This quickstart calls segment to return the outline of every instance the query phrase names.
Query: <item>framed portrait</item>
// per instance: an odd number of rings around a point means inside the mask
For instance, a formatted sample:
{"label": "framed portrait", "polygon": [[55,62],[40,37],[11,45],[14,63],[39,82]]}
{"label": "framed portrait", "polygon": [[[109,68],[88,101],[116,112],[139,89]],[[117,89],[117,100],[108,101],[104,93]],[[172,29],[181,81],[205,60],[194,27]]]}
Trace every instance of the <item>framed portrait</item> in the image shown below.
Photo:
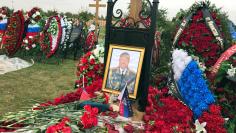
{"label": "framed portrait", "polygon": [[144,56],[145,48],[141,47],[126,46],[111,44],[109,48],[104,77],[102,89],[103,91],[114,94],[118,94],[123,90],[126,85],[129,93],[129,97],[135,99],[136,99],[138,88],[141,72]]}

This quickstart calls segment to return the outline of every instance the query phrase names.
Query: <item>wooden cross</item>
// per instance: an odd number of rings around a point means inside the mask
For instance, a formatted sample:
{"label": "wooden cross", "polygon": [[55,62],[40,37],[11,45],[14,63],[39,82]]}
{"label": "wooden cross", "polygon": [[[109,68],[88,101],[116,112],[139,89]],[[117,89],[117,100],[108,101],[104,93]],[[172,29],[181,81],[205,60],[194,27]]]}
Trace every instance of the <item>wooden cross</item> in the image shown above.
{"label": "wooden cross", "polygon": [[98,25],[99,21],[98,23],[99,19],[99,7],[106,7],[106,4],[100,4],[98,3],[102,0],[93,0],[96,1],[96,4],[89,4],[89,7],[96,7],[95,21],[96,23],[96,30],[95,30],[97,34]]}
{"label": "wooden cross", "polygon": [[139,21],[139,19],[140,21],[139,14],[142,9],[142,0],[129,0],[131,1],[130,6],[130,15],[128,15],[136,21]]}

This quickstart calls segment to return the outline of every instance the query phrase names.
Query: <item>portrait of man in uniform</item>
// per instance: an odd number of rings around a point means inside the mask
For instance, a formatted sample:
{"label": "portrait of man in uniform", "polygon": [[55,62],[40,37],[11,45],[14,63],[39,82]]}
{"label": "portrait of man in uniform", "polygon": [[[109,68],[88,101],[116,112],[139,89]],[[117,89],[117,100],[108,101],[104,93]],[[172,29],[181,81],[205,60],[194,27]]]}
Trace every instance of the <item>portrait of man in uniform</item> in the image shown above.
{"label": "portrait of man in uniform", "polygon": [[129,53],[125,52],[121,53],[119,58],[119,62],[118,66],[110,69],[109,71],[107,83],[106,87],[109,88],[114,89],[112,90],[122,91],[122,90],[125,86],[127,83],[127,88],[129,93],[133,93],[134,91],[134,87],[135,83],[136,73],[130,69],[129,70],[130,57]]}
{"label": "portrait of man in uniform", "polygon": [[123,47],[114,45],[115,46],[112,45],[109,50],[109,53],[107,61],[103,84],[103,90],[107,92],[118,94],[123,90],[127,83],[127,88],[130,97],[135,98],[137,93],[138,85],[140,76],[144,53],[144,48]]}

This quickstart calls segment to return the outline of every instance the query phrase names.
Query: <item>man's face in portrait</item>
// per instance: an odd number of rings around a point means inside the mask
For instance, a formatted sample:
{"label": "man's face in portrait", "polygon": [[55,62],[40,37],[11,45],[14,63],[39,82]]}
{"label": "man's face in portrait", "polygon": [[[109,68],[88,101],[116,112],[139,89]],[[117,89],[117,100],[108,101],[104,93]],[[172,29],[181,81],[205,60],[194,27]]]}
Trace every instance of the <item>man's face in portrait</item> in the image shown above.
{"label": "man's face in portrait", "polygon": [[129,63],[130,59],[130,56],[127,54],[123,54],[125,55],[121,55],[119,59],[119,66],[121,69],[125,69],[128,68]]}

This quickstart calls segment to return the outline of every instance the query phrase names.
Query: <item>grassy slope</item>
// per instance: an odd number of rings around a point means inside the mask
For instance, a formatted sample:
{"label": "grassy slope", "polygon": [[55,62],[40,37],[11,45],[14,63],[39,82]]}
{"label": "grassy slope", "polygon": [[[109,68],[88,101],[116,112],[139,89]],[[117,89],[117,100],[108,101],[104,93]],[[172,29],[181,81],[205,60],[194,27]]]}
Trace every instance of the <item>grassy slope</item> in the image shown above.
{"label": "grassy slope", "polygon": [[47,100],[50,100],[65,93],[73,90],[74,86],[74,82],[76,78],[75,74],[76,68],[76,62],[72,60],[65,60],[62,64],[58,65],[54,65],[35,63],[32,67],[13,72],[8,73],[4,75],[0,75],[0,115],[10,111],[13,112],[21,110],[25,110],[21,107],[31,107],[35,103],[31,99],[37,100],[43,102]]}

